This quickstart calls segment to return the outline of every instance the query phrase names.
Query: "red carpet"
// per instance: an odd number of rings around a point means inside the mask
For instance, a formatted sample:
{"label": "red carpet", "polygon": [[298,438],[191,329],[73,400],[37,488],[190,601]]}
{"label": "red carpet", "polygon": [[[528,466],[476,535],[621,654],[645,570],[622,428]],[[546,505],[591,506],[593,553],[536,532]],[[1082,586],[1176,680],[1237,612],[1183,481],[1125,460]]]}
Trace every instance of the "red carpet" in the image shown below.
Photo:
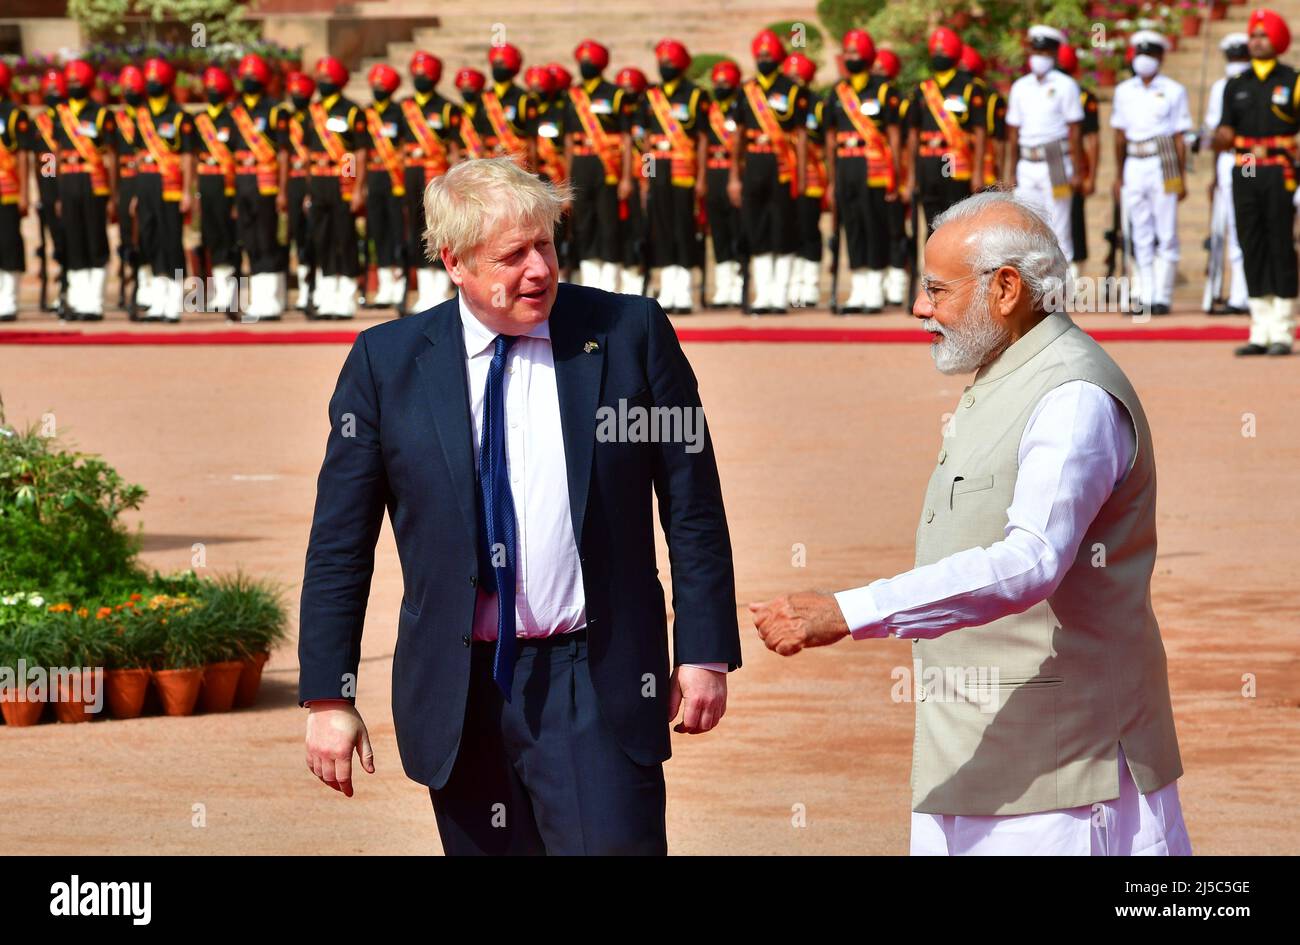
{"label": "red carpet", "polygon": [[[0,344],[26,345],[226,345],[249,344],[351,344],[359,331],[355,329],[316,331],[257,328],[234,328],[205,331],[170,331],[165,325],[154,328],[103,332],[85,332],[73,329],[37,331],[14,329],[0,330]],[[682,342],[837,343],[929,343],[929,335],[918,329],[875,328],[725,327],[690,328],[678,323],[677,334]],[[1086,329],[1097,341],[1243,341],[1249,336],[1246,326],[1212,325],[1156,327],[1152,325]]]}

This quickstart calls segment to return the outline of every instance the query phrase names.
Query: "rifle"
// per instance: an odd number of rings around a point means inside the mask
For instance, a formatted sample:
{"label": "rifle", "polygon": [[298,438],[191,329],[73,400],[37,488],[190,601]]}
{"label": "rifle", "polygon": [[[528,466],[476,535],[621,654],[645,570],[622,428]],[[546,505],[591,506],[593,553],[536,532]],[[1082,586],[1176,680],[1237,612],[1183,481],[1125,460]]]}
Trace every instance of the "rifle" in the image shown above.
{"label": "rifle", "polygon": [[641,264],[643,280],[641,292],[642,296],[648,296],[649,292],[651,269],[651,235],[652,237],[650,206],[651,196],[647,187],[641,207],[641,230],[639,242],[641,255]]}
{"label": "rifle", "polygon": [[1205,286],[1203,291],[1202,308],[1204,312],[1213,314],[1223,301],[1224,263],[1224,254],[1226,247],[1225,209],[1216,188],[1211,195],[1210,220],[1210,235],[1207,241],[1208,254]]}
{"label": "rifle", "polygon": [[832,230],[829,247],[831,252],[831,280],[829,309],[832,315],[840,315],[839,298],[839,285],[841,250],[842,237],[840,223],[839,202],[838,193],[832,205]]}
{"label": "rifle", "polygon": [[1109,246],[1106,267],[1106,280],[1115,278],[1117,267],[1116,257],[1123,252],[1123,239],[1121,207],[1119,200],[1113,199],[1112,227],[1104,233],[1104,237]]}
{"label": "rifle", "polygon": [[39,244],[39,311],[50,311],[48,304],[48,271],[46,229],[44,214],[38,206],[37,220],[40,237]]}
{"label": "rifle", "polygon": [[918,248],[920,215],[919,210],[920,201],[919,174],[920,167],[919,158],[919,133],[916,133],[912,140],[909,183],[910,203],[909,212],[910,238],[908,242],[909,271],[907,300],[909,305],[916,297],[919,263],[921,254]]}
{"label": "rifle", "polygon": [[129,200],[126,210],[129,220],[128,232],[130,239],[130,244],[124,262],[129,259],[131,263],[129,284],[124,272],[122,279],[122,292],[124,296],[127,315],[130,321],[139,321],[137,298],[139,265],[138,258],[138,219],[133,200]]}

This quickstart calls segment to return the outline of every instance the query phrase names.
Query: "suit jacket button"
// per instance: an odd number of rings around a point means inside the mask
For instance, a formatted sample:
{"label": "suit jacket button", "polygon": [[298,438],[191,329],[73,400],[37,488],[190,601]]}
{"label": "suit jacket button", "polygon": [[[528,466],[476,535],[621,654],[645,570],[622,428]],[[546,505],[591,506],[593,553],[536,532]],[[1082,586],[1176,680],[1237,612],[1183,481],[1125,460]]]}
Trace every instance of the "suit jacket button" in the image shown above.
{"label": "suit jacket button", "polygon": [[475,587],[477,586],[477,577],[473,575],[469,577],[469,582],[470,586]]}
{"label": "suit jacket button", "polygon": [[462,642],[465,647],[469,647],[471,643],[471,639],[469,635],[462,635]]}

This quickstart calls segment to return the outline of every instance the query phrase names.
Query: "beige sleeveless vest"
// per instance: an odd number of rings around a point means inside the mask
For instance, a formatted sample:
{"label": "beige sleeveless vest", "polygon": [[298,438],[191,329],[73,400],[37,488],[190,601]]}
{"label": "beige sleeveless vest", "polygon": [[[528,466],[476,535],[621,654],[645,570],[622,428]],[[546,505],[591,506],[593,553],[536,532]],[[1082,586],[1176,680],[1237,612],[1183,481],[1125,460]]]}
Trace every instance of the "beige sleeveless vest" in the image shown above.
{"label": "beige sleeveless vest", "polygon": [[935,814],[1012,815],[1087,805],[1118,797],[1117,748],[1121,743],[1137,788],[1146,794],[1178,778],[1182,772],[1169,695],[1165,653],[1150,598],[1150,581],[1156,555],[1156,482],[1150,430],[1138,398],[1124,374],[1099,345],[1062,313],[1050,314],[977,374],[956,407],[926,493],[916,541],[916,566],[927,565],[961,550],[1002,541],[1016,482],[1021,435],[1036,404],[1049,390],[1071,380],[1085,380],[1103,388],[1123,404],[1134,423],[1137,443],[1133,465],[1085,533],[1074,561],[1054,594],[1020,614],[913,643],[917,690],[912,779],[913,810]]}

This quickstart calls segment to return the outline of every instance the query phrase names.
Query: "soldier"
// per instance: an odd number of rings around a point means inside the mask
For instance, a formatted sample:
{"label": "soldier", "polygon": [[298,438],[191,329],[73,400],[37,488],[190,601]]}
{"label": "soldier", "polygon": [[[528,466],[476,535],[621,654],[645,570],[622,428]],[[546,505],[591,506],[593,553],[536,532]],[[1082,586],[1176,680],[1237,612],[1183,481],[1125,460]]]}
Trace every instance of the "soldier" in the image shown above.
{"label": "soldier", "polygon": [[0,61],[0,321],[16,320],[18,282],[25,268],[25,254],[20,227],[21,220],[26,215],[28,196],[27,147],[31,136],[30,121],[25,111],[10,101],[8,96],[11,76],[8,66]]}
{"label": "soldier", "polygon": [[67,320],[103,320],[103,297],[108,255],[107,221],[116,219],[114,142],[116,125],[112,113],[89,98],[97,80],[93,66],[82,60],[74,60],[64,68],[69,101],[56,107],[52,130],[57,157],[58,217],[66,240]]}
{"label": "soldier", "polygon": [[736,111],[741,75],[738,65],[730,60],[722,60],[714,64],[711,72],[712,94],[705,131],[706,155],[706,209],[711,232],[714,261],[714,291],[709,307],[714,308],[738,306],[742,304],[743,287],[740,246],[740,213],[728,198],[727,189],[731,174],[734,138],[737,133]]}
{"label": "soldier", "polygon": [[[838,313],[879,313],[885,304],[886,268],[891,260],[891,205],[899,203],[901,140],[899,121],[900,95],[887,78],[869,71],[876,56],[874,41],[865,29],[848,30],[842,40],[845,68],[849,75],[832,88],[822,103],[826,133],[826,169],[830,184],[828,201],[837,208],[851,275],[850,296]],[[890,274],[892,297],[901,300],[905,290],[905,276],[899,268],[896,275]]]}
{"label": "soldier", "polygon": [[627,125],[632,118],[633,103],[620,87],[604,79],[603,72],[609,61],[609,50],[593,40],[584,40],[575,48],[574,57],[578,64],[580,82],[568,91],[564,125],[564,149],[574,193],[570,217],[573,236],[572,258],[578,262],[581,283],[617,291],[620,264],[624,257],[620,219],[620,200],[625,204],[634,192],[631,178],[625,178],[624,148]]}
{"label": "soldier", "polygon": [[479,130],[480,125],[486,124],[481,115],[481,98],[486,80],[484,74],[478,70],[466,67],[458,71],[453,82],[461,96],[463,104],[460,126],[461,142],[465,157],[471,159],[492,156],[482,134]]}
{"label": "soldier", "polygon": [[[643,175],[638,173],[626,184],[619,182],[619,239],[623,252],[620,276],[620,291],[627,294],[644,294],[648,288],[648,277],[644,203],[648,182]],[[623,138],[623,149],[634,165],[639,167],[644,159],[644,129],[638,122],[644,96],[648,86],[648,78],[639,68],[627,67],[617,73],[615,83],[623,92],[625,107],[630,110],[626,133]]]}
{"label": "soldier", "polygon": [[[1215,268],[1219,275],[1207,283],[1205,298],[1208,303],[1205,307],[1210,314],[1247,314],[1249,310],[1242,250],[1238,239],[1233,204],[1232,188],[1234,156],[1229,150],[1217,152],[1215,179],[1210,186],[1212,229],[1211,253],[1218,253],[1221,260]],[[1238,32],[1226,35],[1220,43],[1220,50],[1226,55],[1225,75],[1217,79],[1211,87],[1206,103],[1205,122],[1205,135],[1211,137],[1220,122],[1223,111],[1223,94],[1227,81],[1251,68],[1248,34]],[[1230,273],[1229,291],[1224,306],[1223,285],[1224,256]]]}
{"label": "soldier", "polygon": [[733,204],[741,208],[743,233],[750,256],[755,291],[750,314],[785,314],[797,232],[794,222],[794,194],[802,192],[806,168],[806,135],[804,125],[808,99],[791,80],[778,71],[786,52],[776,32],[765,28],[750,42],[758,76],[744,83],[737,107],[737,121],[744,133],[736,135],[732,174],[728,187]]}
{"label": "soldier", "polygon": [[[654,47],[662,82],[647,89],[635,120],[645,131],[644,136],[647,158],[639,171],[646,179],[646,210],[649,226],[650,265],[660,269],[658,302],[666,313],[688,314],[693,310],[691,269],[696,263],[696,200],[703,197],[705,151],[702,138],[709,95],[684,76],[691,60],[685,45],[675,40],[665,38]],[[633,172],[631,150],[625,155],[623,176],[630,179]]]}
{"label": "soldier", "polygon": [[1017,195],[1039,207],[1053,230],[1067,260],[1074,257],[1070,215],[1072,193],[1083,189],[1083,163],[1080,134],[1083,112],[1079,87],[1072,78],[1055,68],[1057,51],[1064,42],[1064,34],[1052,27],[1036,24],[1029,29],[1031,52],[1029,59],[1030,73],[1017,79],[1011,88],[1006,119],[1008,127],[1008,160],[1013,162],[1006,179]]}
{"label": "soldier", "polygon": [[235,157],[232,151],[232,141],[236,133],[228,104],[234,92],[234,85],[224,70],[214,66],[203,71],[203,82],[207,99],[207,107],[194,116],[197,145],[195,152],[202,248],[207,257],[211,288],[207,309],[227,313],[229,319],[236,320],[239,306],[235,274],[239,264],[239,246],[235,222]]}
{"label": "soldier", "polygon": [[[148,306],[152,291],[151,281],[152,271],[150,266],[142,264],[134,219],[130,210],[137,192],[137,174],[141,156],[145,153],[134,118],[135,110],[145,102],[145,79],[141,69],[133,65],[127,65],[119,72],[118,81],[122,91],[124,106],[115,113],[115,149],[117,156],[119,258],[122,264],[122,282],[126,283],[126,269],[129,265],[134,278],[133,301],[131,309]],[[126,288],[124,283],[119,291],[125,294]]]}
{"label": "soldier", "polygon": [[987,133],[987,100],[985,88],[972,74],[957,69],[963,44],[957,34],[947,27],[939,27],[931,33],[928,43],[932,76],[920,83],[908,106],[909,123],[906,150],[910,167],[907,175],[924,210],[928,229],[934,219],[954,203],[981,190],[984,176],[976,170],[976,160],[982,161]]}
{"label": "soldier", "polygon": [[1229,80],[1224,89],[1222,118],[1215,137],[1215,150],[1234,149],[1236,156],[1232,190],[1238,236],[1242,247],[1251,318],[1249,341],[1234,352],[1239,356],[1291,354],[1294,336],[1293,306],[1297,291],[1297,259],[1294,239],[1296,136],[1300,123],[1300,78],[1295,69],[1278,61],[1291,42],[1288,24],[1272,10],[1254,10],[1247,21],[1252,68]]}
{"label": "soldier", "polygon": [[536,168],[536,143],[530,132],[536,119],[536,102],[513,81],[522,67],[522,55],[516,46],[506,43],[490,47],[488,56],[493,80],[492,88],[482,90],[471,118],[474,129],[482,140],[488,157],[511,155],[523,166],[530,170]]}
{"label": "soldier", "polygon": [[1147,29],[1133,33],[1128,42],[1135,51],[1133,66],[1135,75],[1116,86],[1110,121],[1115,133],[1116,180],[1113,191],[1125,208],[1134,258],[1139,273],[1140,305],[1152,315],[1169,314],[1179,253],[1177,204],[1186,197],[1185,174],[1186,153],[1183,135],[1193,127],[1184,86],[1159,72],[1167,42],[1162,34]]}
{"label": "soldier", "polygon": [[536,118],[529,132],[537,152],[537,171],[540,177],[559,184],[568,178],[564,160],[562,132],[565,97],[560,95],[554,74],[545,65],[531,66],[525,72],[524,85],[536,104]]}
{"label": "soldier", "polygon": [[305,139],[305,126],[310,120],[310,103],[315,90],[314,79],[304,73],[295,71],[286,76],[286,87],[289,97],[287,121],[281,131],[280,150],[286,154],[288,160],[281,166],[277,211],[288,215],[288,236],[293,245],[296,264],[297,294],[295,307],[312,317],[314,313],[311,295],[311,273],[314,268],[310,232],[309,188],[311,160]]}
{"label": "soldier", "polygon": [[255,54],[247,54],[238,63],[239,95],[229,113],[234,126],[231,145],[235,161],[235,201],[238,238],[248,261],[249,287],[244,321],[279,320],[285,305],[287,253],[278,236],[278,200],[281,179],[288,157],[282,144],[288,124],[289,109],[271,101],[266,94],[272,71],[263,58]]}
{"label": "soldier", "polygon": [[310,156],[311,235],[316,269],[314,290],[316,314],[321,318],[348,319],[355,316],[357,281],[362,272],[354,217],[364,210],[367,129],[364,111],[341,93],[351,74],[335,57],[322,57],[316,64],[315,72],[318,100],[310,104],[304,127],[304,141]]}
{"label": "soldier", "polygon": [[[1070,266],[1071,278],[1077,278],[1079,264],[1086,261],[1088,256],[1086,237],[1087,227],[1084,200],[1095,192],[1096,173],[1099,166],[1100,141],[1099,128],[1099,104],[1096,94],[1080,85],[1080,98],[1084,116],[1080,125],[1083,185],[1081,189],[1073,192],[1071,203],[1071,226],[1074,250]],[[1078,75],[1078,56],[1073,46],[1065,43],[1058,51],[1057,68],[1076,80]]]}
{"label": "soldier", "polygon": [[423,196],[428,183],[446,172],[460,157],[461,108],[435,90],[444,69],[441,60],[426,51],[416,51],[409,65],[415,94],[401,103],[407,131],[404,144],[407,231],[406,263],[416,267],[417,295],[413,312],[423,312],[451,296],[451,283],[440,259],[428,260],[425,254]]}
{"label": "soldier", "polygon": [[377,272],[377,288],[367,307],[395,306],[404,311],[406,288],[405,272],[402,264],[407,227],[404,221],[405,177],[402,142],[406,135],[400,108],[392,102],[392,96],[400,85],[400,77],[395,69],[385,64],[376,64],[370,71],[368,78],[374,103],[365,109],[369,163],[367,174],[366,224],[368,237],[374,243]]}
{"label": "soldier", "polygon": [[988,85],[984,78],[986,65],[980,53],[968,44],[964,44],[959,61],[959,68],[968,73],[980,83],[986,96],[986,133],[981,165],[982,188],[996,187],[1005,159],[1005,124],[1006,102],[1003,96]]}
{"label": "soldier", "polygon": [[42,279],[47,277],[52,249],[52,259],[60,265],[59,281],[60,288],[54,303],[47,303],[45,285],[41,288],[42,309],[59,311],[60,317],[66,317],[64,297],[67,272],[65,242],[62,225],[57,212],[59,185],[56,172],[58,146],[55,139],[55,127],[59,122],[57,108],[67,100],[67,85],[62,72],[53,68],[44,74],[41,81],[41,91],[44,107],[33,112],[27,149],[32,158],[28,163],[36,177],[38,201],[37,208],[39,222],[45,239],[42,243]]}
{"label": "soldier", "polygon": [[788,293],[790,307],[815,307],[820,304],[820,279],[823,250],[820,223],[823,203],[827,190],[828,172],[824,150],[825,126],[823,119],[824,100],[811,101],[811,84],[816,72],[816,65],[803,53],[796,52],[788,56],[782,64],[782,73],[795,82],[812,104],[806,110],[805,122],[806,146],[806,171],[803,190],[795,199],[795,218],[797,229],[797,244]]}
{"label": "soldier", "polygon": [[[911,99],[895,86],[895,93],[898,97],[897,124],[899,130],[900,146],[893,152],[899,172],[897,184],[898,199],[885,203],[889,238],[889,257],[884,279],[884,292],[886,304],[893,306],[907,306],[908,275],[906,271],[910,253],[906,222],[908,210],[908,199],[912,192],[912,187],[906,178],[907,162],[901,140],[908,123],[907,112]],[[878,50],[871,72],[894,84],[901,70],[901,61],[893,49],[883,48]]]}

